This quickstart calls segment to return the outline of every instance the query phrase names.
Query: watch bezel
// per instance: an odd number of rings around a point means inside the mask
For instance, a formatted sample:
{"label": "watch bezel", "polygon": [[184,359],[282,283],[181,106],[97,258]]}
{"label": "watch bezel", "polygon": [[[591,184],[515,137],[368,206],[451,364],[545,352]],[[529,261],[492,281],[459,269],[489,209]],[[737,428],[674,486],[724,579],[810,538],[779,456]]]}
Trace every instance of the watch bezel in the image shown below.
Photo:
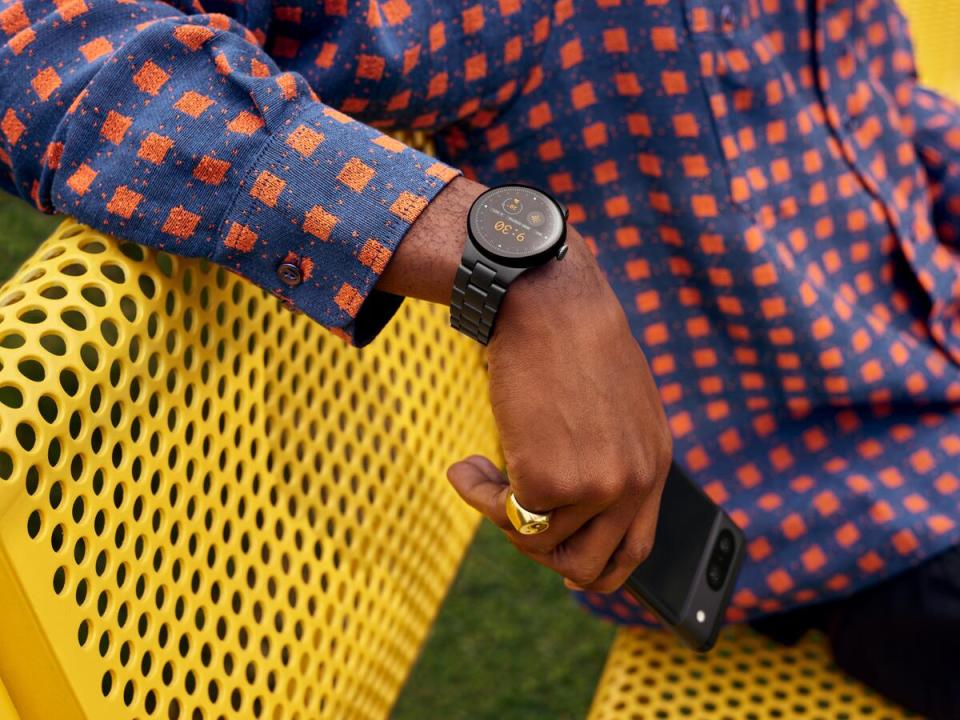
{"label": "watch bezel", "polygon": [[[478,196],[470,206],[467,225],[468,237],[472,246],[483,256],[493,260],[502,265],[517,268],[528,268],[541,265],[553,258],[557,257],[559,248],[563,246],[566,240],[567,230],[567,219],[568,213],[566,207],[551,195],[540,188],[531,185],[520,183],[505,183],[490,188]],[[537,253],[522,258],[501,255],[489,250],[476,240],[473,227],[474,208],[487,194],[506,187],[519,187],[534,191],[543,196],[553,204],[560,214],[563,221],[559,236],[555,243]]]}

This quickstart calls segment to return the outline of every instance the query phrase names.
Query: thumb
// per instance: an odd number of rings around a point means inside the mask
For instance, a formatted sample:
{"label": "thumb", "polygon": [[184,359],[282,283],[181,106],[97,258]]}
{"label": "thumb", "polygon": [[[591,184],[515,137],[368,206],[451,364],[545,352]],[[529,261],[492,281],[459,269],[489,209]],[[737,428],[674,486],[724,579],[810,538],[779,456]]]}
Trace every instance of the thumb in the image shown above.
{"label": "thumb", "polygon": [[454,489],[466,503],[484,515],[500,528],[506,530],[512,529],[505,512],[505,503],[509,485],[500,470],[488,459],[482,456],[474,455],[452,465],[447,471],[447,477]]}

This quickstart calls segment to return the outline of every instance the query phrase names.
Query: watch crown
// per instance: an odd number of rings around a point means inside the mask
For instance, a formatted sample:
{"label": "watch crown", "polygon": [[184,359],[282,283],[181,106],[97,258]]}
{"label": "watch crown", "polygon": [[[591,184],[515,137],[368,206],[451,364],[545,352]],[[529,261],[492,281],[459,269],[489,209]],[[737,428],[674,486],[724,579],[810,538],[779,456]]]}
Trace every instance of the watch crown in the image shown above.
{"label": "watch crown", "polygon": [[557,251],[556,256],[558,261],[563,260],[567,253],[569,248],[567,244],[563,244]]}

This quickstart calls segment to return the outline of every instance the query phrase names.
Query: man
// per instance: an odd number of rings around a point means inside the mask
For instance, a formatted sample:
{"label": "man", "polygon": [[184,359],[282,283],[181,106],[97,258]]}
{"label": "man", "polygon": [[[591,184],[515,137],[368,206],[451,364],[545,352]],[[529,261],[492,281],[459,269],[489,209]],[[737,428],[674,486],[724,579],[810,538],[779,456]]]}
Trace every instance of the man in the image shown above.
{"label": "man", "polygon": [[[569,208],[568,258],[536,267],[508,287],[490,343],[491,392],[513,490],[521,506],[554,513],[547,532],[522,537],[506,519],[507,482],[487,460],[473,457],[449,469],[455,489],[505,530],[520,549],[587,591],[587,604],[623,623],[642,621],[640,610],[612,592],[650,550],[663,479],[672,453],[747,532],[750,547],[729,619],[746,620],[824,602],[766,627],[828,625],[840,665],[912,708],[936,717],[956,717],[960,706],[951,673],[958,643],[957,458],[960,453],[960,262],[957,258],[960,128],[956,106],[917,86],[904,21],[890,0],[581,0],[430,3],[425,0],[186,2],[115,0],[17,0],[0,11],[2,184],[45,210],[65,213],[113,234],[183,255],[203,256],[239,272],[356,344],[370,342],[406,295],[449,303],[465,243],[468,207],[484,188],[454,170],[487,183],[520,182],[549,191]],[[382,135],[370,126],[427,128],[435,132],[440,163]]]}

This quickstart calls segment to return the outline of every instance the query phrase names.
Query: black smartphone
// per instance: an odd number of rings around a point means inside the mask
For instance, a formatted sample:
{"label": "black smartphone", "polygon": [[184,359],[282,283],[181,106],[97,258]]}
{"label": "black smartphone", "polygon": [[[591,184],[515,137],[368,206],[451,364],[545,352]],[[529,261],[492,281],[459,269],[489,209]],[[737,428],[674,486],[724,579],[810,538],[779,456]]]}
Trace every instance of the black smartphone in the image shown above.
{"label": "black smartphone", "polygon": [[674,462],[663,490],[653,550],[647,559],[635,570],[624,584],[624,588],[654,614],[690,648],[702,652],[709,650],[715,643],[740,570],[745,544],[743,533],[723,510],[706,495]]}

